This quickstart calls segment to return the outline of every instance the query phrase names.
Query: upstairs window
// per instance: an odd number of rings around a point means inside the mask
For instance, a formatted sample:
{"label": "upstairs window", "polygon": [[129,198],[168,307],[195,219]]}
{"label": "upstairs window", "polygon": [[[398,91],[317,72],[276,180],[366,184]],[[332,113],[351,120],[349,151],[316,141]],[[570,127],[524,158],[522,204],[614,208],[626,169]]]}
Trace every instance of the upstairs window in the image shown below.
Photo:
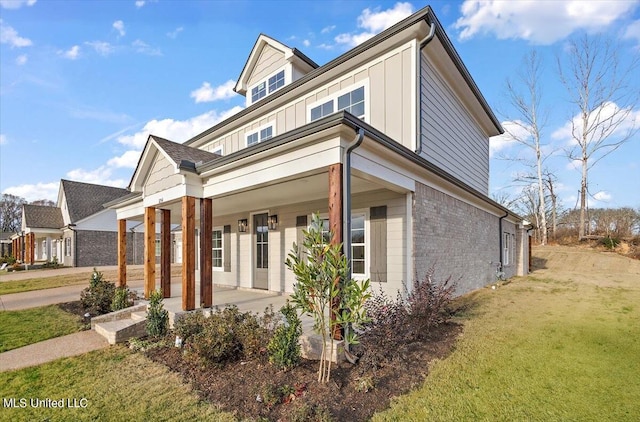
{"label": "upstairs window", "polygon": [[281,71],[261,82],[251,89],[251,102],[254,103],[267,95],[274,92],[285,85],[285,71],[281,69]]}
{"label": "upstairs window", "polygon": [[310,109],[310,121],[314,121],[333,113],[336,111],[340,111],[345,110],[362,119],[365,119],[365,87],[362,86],[353,90],[337,96],[315,106]]}
{"label": "upstairs window", "polygon": [[264,141],[273,137],[273,125],[268,126],[258,130],[249,134],[246,138],[247,146],[250,146]]}

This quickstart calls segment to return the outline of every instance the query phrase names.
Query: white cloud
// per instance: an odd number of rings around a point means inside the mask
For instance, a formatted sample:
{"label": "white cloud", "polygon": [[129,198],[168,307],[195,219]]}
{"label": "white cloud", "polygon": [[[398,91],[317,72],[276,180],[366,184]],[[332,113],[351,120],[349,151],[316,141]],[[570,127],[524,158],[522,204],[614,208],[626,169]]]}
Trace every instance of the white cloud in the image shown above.
{"label": "white cloud", "polygon": [[570,160],[566,165],[566,169],[569,170],[580,170],[582,166],[582,160],[578,159],[572,159],[574,160]]}
{"label": "white cloud", "polygon": [[4,24],[4,20],[0,19],[0,43],[5,44],[9,44],[11,48],[19,48],[31,46],[33,44],[31,40],[27,38],[20,37],[15,29],[12,27]]}
{"label": "white cloud", "polygon": [[632,23],[626,28],[624,34],[622,38],[635,40],[638,43],[640,43],[640,20],[637,20]]}
{"label": "white cloud", "polygon": [[177,37],[184,29],[183,27],[179,27],[172,31],[167,33],[167,36],[172,39],[176,39]]}
{"label": "white cloud", "polygon": [[155,48],[150,46],[143,41],[138,39],[132,43],[132,47],[134,48],[136,52],[153,56],[161,56],[162,54],[161,50],[159,48]]}
{"label": "white cloud", "polygon": [[7,188],[1,193],[14,195],[25,198],[28,202],[43,199],[49,199],[55,201],[57,198],[59,182],[53,182],[49,183],[24,184]]}
{"label": "white cloud", "polygon": [[605,191],[599,191],[593,195],[593,199],[597,201],[601,201],[606,202],[611,200],[612,199],[612,195]]}
{"label": "white cloud", "polygon": [[513,121],[506,121],[501,123],[505,130],[504,134],[496,136],[490,138],[490,157],[493,157],[494,155],[502,150],[507,149],[517,144],[516,139],[526,139],[530,137],[530,133],[527,129],[525,124],[518,120]]}
{"label": "white cloud", "polygon": [[339,44],[345,45],[349,47],[353,47],[358,45],[382,31],[388,28],[413,13],[413,7],[410,3],[404,2],[400,2],[395,4],[392,8],[380,11],[379,8],[372,10],[368,8],[364,9],[358,19],[358,28],[365,30],[358,33],[343,33],[338,35],[333,39]]}
{"label": "white cloud", "polygon": [[303,40],[303,44],[305,47],[309,47],[311,44],[309,40],[308,39],[304,39],[306,40]]}
{"label": "white cloud", "polygon": [[122,155],[111,158],[107,163],[108,166],[119,168],[130,168],[134,169],[138,162],[141,154],[141,150],[129,150],[122,154]]}
{"label": "white cloud", "polygon": [[21,66],[27,63],[28,59],[28,57],[26,54],[22,54],[16,58],[16,64],[20,66]]}
{"label": "white cloud", "polygon": [[66,177],[75,181],[118,187],[125,187],[128,183],[123,179],[111,179],[112,173],[112,169],[104,165],[92,170],[87,170],[80,168],[74,169],[66,173]]}
{"label": "white cloud", "polygon": [[208,102],[212,102],[217,100],[233,98],[236,94],[233,90],[236,83],[232,80],[228,80],[228,81],[216,87],[212,87],[209,82],[204,82],[201,87],[191,92],[190,97],[195,99],[195,103]]}
{"label": "white cloud", "polygon": [[118,137],[118,142],[124,145],[138,149],[142,149],[146,142],[149,135],[152,134],[177,142],[183,142],[211,127],[217,123],[233,115],[243,109],[239,106],[236,106],[231,109],[220,113],[215,110],[210,111],[186,120],[174,120],[172,119],[152,120],[146,123],[142,129],[133,135],[126,135]]}
{"label": "white cloud", "polygon": [[0,7],[7,9],[17,9],[22,7],[23,6],[33,6],[36,2],[38,0],[0,0]]}
{"label": "white cloud", "polygon": [[114,52],[114,48],[110,43],[102,41],[93,41],[91,42],[85,42],[85,44],[91,47],[99,54],[103,56],[107,56]]}
{"label": "white cloud", "polygon": [[620,18],[626,16],[638,3],[629,1],[588,1],[573,0],[535,1],[465,0],[461,7],[462,16],[454,24],[455,28],[461,30],[459,36],[460,40],[469,39],[477,35],[493,34],[497,39],[522,39],[534,44],[548,45],[564,38],[578,30],[596,31],[607,27]]}
{"label": "white cloud", "polygon": [[[587,143],[596,141],[604,136],[608,136],[615,137],[626,133],[639,125],[640,125],[640,110],[622,109],[616,104],[612,102],[606,102],[602,106],[591,113],[588,118],[588,127],[590,127]],[[554,131],[551,135],[552,139],[563,141],[569,146],[573,146],[578,145],[575,137],[582,138],[582,118],[578,113],[572,120],[568,121],[561,127]]]}
{"label": "white cloud", "polygon": [[60,51],[59,54],[64,57],[71,60],[76,60],[78,57],[80,53],[80,46],[76,45],[73,45],[69,50],[65,51]]}
{"label": "white cloud", "polygon": [[122,20],[118,20],[114,22],[112,26],[117,31],[118,31],[120,37],[124,36],[126,33],[126,32],[123,21]]}
{"label": "white cloud", "polygon": [[326,34],[332,31],[336,28],[336,25],[329,25],[331,26],[324,27],[321,31],[322,34]]}
{"label": "white cloud", "polygon": [[145,5],[145,1],[143,0],[137,0],[136,2],[135,0],[135,5],[137,8],[141,8],[142,7]]}
{"label": "white cloud", "polygon": [[0,145],[5,145],[8,143],[8,139],[5,134],[0,134]]}

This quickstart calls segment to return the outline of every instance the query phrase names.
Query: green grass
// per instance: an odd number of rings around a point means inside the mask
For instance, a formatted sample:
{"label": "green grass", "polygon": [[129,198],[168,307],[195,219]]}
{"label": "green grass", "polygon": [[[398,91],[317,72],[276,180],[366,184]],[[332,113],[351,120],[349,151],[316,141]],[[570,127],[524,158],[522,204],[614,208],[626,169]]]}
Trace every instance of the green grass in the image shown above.
{"label": "green grass", "polygon": [[6,351],[48,339],[76,332],[81,328],[79,317],[64,311],[55,305],[47,306],[15,311],[4,311],[0,312],[0,352]]}
{"label": "green grass", "polygon": [[139,354],[134,354],[120,346],[113,346],[107,349],[72,358],[63,359],[36,367],[9,372],[0,373],[0,395],[4,398],[26,399],[28,404],[30,399],[70,399],[87,405],[83,408],[32,408],[28,405],[24,408],[3,408],[0,414],[0,420],[13,421],[71,421],[153,421],[192,420],[229,421],[233,419],[230,415],[220,412],[213,406],[203,402],[180,380],[179,376]]}
{"label": "green grass", "polygon": [[640,285],[629,288],[608,287],[547,279],[522,278],[496,290],[485,289],[467,298],[478,304],[464,316],[464,332],[451,356],[432,365],[431,372],[422,388],[395,401],[391,409],[375,416],[374,421],[450,421],[454,420],[517,421],[640,421],[640,306]]}
{"label": "green grass", "polygon": [[91,276],[91,272],[86,273],[66,275],[58,275],[50,277],[36,277],[24,280],[16,280],[0,282],[0,295],[24,292],[38,290],[82,284],[88,284]]}

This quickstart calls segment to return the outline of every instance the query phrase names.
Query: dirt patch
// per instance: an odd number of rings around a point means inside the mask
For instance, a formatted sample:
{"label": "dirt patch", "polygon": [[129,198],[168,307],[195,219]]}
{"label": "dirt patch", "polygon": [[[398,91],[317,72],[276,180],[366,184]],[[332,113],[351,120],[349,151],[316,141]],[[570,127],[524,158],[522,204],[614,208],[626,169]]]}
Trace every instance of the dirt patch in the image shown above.
{"label": "dirt patch", "polygon": [[84,319],[85,312],[86,312],[82,306],[80,301],[79,300],[77,301],[67,302],[58,304],[58,307],[64,311],[80,317]]}
{"label": "dirt patch", "polygon": [[262,418],[281,421],[312,420],[362,421],[370,419],[374,413],[388,407],[392,397],[401,395],[422,384],[429,371],[429,365],[432,360],[445,358],[452,350],[457,337],[463,328],[458,324],[446,323],[433,330],[430,340],[408,344],[402,357],[373,371],[363,371],[362,366],[345,363],[332,368],[330,383],[320,385],[317,381],[318,361],[303,361],[301,365],[287,372],[278,370],[264,360],[230,363],[222,367],[203,366],[184,356],[182,350],[174,347],[165,347],[150,349],[145,354],[152,360],[165,365],[182,376],[203,399],[242,418]]}

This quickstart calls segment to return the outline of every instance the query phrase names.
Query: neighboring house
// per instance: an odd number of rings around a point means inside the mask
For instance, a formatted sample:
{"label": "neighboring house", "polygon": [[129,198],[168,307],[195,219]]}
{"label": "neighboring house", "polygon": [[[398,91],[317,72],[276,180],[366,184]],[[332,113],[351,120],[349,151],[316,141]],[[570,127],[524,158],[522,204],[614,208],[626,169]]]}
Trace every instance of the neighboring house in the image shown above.
{"label": "neighboring house", "polygon": [[[145,254],[154,254],[155,225],[162,220],[161,285],[166,286],[172,244],[170,234],[172,225],[180,224],[183,271],[183,310],[195,308],[195,282],[201,281],[201,305],[211,305],[211,279],[217,284],[290,293],[296,280],[283,264],[294,242],[299,244],[314,212],[322,214],[326,229],[335,231],[334,241],[344,242],[354,278],[369,278],[391,295],[416,279],[422,279],[434,265],[438,279],[457,278],[459,294],[494,282],[500,269],[507,277],[526,273],[528,266],[527,230],[519,216],[489,198],[489,138],[504,132],[429,6],[320,67],[303,54],[267,36],[259,35],[234,89],[247,98],[245,109],[182,144],[150,135],[129,186],[130,195],[105,205],[115,210],[122,227],[130,220],[143,222],[147,232]],[[155,288],[155,269],[150,258],[145,273],[145,294]],[[120,257],[122,275],[126,257]],[[119,241],[126,243],[122,229]]]}
{"label": "neighboring house", "polygon": [[0,232],[0,257],[12,256],[13,252],[12,235],[14,234],[11,232]]}
{"label": "neighboring house", "polygon": [[[17,258],[30,265],[55,260],[62,265],[79,267],[117,265],[117,224],[115,211],[103,208],[103,204],[130,194],[126,189],[65,180],[61,180],[56,207],[27,204],[23,205],[22,224],[22,232],[13,238],[21,253]],[[131,222],[128,226],[129,249],[127,263],[142,263],[143,235],[132,231],[138,224]]]}

